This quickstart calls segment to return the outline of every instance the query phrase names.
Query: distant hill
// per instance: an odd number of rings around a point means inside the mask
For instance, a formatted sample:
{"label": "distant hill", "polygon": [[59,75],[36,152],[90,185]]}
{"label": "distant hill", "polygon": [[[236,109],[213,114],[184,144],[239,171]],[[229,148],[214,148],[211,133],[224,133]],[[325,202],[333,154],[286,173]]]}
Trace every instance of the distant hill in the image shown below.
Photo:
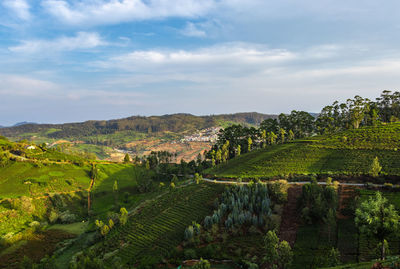
{"label": "distant hill", "polygon": [[24,121],[23,122],[19,122],[13,125],[12,127],[14,127],[30,124],[38,124],[34,122],[30,122]]}
{"label": "distant hill", "polygon": [[[9,137],[16,137],[25,133],[33,133],[47,132],[46,136],[50,138],[66,138],[87,136],[105,134],[103,135],[112,134],[119,131],[125,131],[129,130],[144,133],[174,132],[175,133],[189,132],[216,126],[221,126],[228,122],[233,123],[238,123],[248,125],[258,125],[264,120],[268,118],[277,118],[277,115],[271,115],[253,112],[249,113],[243,113],[216,115],[200,116],[196,116],[189,114],[175,114],[159,116],[134,116],[126,118],[105,121],[89,121],[78,123],[52,124],[19,123],[17,126],[2,128],[0,134]],[[51,133],[46,131],[52,129]]]}

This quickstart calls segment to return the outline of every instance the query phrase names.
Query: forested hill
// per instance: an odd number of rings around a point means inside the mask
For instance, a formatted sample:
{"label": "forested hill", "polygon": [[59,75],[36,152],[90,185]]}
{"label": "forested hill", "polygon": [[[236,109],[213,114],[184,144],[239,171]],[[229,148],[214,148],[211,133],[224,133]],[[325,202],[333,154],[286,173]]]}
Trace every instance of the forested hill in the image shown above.
{"label": "forested hill", "polygon": [[168,131],[171,132],[189,132],[200,129],[223,125],[227,123],[238,123],[246,125],[258,125],[264,120],[270,118],[277,118],[277,115],[271,115],[252,112],[248,113],[243,113],[201,116],[197,116],[189,114],[175,114],[159,116],[134,116],[126,118],[104,121],[89,121],[78,123],[52,124],[26,124],[18,126],[3,128],[0,130],[0,134],[9,137],[14,137],[26,133],[30,133],[47,132],[47,136],[53,138],[79,137],[100,134],[110,134],[119,131],[129,130],[146,133],[155,133]]}

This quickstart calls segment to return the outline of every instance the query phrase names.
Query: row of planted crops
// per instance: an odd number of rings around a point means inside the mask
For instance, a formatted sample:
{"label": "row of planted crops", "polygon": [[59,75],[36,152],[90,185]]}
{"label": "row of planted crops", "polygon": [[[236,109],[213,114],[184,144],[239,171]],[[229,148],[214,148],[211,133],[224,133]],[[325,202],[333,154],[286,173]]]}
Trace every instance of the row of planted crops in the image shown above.
{"label": "row of planted crops", "polygon": [[181,188],[177,188],[157,199],[148,203],[129,219],[128,223],[124,226],[121,226],[107,236],[105,249],[119,249],[117,253],[113,253],[109,259],[106,259],[109,264],[113,264],[116,259],[123,264],[138,265],[153,264],[161,262],[163,257],[167,257],[179,244],[183,240],[183,236],[185,228],[194,221],[200,221],[211,212],[214,199],[222,192],[223,186],[211,184],[201,184],[199,185],[191,185]]}

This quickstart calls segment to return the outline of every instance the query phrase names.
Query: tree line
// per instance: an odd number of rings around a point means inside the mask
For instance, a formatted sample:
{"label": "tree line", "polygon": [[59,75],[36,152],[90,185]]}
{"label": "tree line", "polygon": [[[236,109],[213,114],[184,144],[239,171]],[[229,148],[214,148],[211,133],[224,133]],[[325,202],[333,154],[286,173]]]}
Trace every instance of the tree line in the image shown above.
{"label": "tree line", "polygon": [[342,103],[336,101],[331,105],[325,106],[319,114],[313,115],[307,112],[294,110],[289,114],[282,113],[276,118],[270,118],[263,120],[258,128],[252,127],[248,127],[238,124],[220,130],[217,141],[206,155],[211,162],[213,166],[224,162],[234,157],[258,148],[262,148],[279,143],[285,143],[297,139],[317,135],[330,134],[349,129],[355,129],[365,126],[376,126],[382,123],[396,122],[400,121],[400,92],[383,91],[379,97],[374,101],[357,95],[352,99],[348,99]]}

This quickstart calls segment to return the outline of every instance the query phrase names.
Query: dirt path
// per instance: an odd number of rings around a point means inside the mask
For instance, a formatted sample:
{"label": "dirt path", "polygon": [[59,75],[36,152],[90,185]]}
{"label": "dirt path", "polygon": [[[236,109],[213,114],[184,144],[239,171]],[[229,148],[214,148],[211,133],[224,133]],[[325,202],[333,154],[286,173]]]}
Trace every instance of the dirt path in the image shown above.
{"label": "dirt path", "polygon": [[279,234],[279,238],[288,242],[291,246],[293,248],[296,238],[297,230],[300,224],[300,217],[297,206],[297,201],[300,196],[302,192],[302,186],[298,185],[293,185],[288,190],[288,200],[283,209],[282,217]]}

